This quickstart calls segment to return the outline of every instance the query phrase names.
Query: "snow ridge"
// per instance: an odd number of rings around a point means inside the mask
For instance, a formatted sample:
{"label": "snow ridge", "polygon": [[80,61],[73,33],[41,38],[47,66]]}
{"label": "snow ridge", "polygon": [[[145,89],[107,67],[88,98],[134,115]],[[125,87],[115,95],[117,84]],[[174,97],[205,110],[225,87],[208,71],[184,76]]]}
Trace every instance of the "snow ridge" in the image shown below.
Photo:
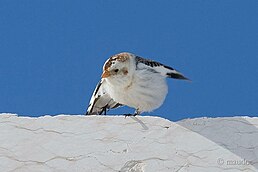
{"label": "snow ridge", "polygon": [[65,171],[88,172],[142,172],[201,171],[222,171],[226,170],[231,172],[242,171],[258,171],[258,118],[242,117],[220,118],[204,118],[188,119],[177,122],[173,122],[159,117],[140,116],[124,118],[124,116],[93,116],[71,115],[45,116],[37,118],[25,117],[18,117],[16,114],[0,114],[0,171],[25,172],[44,172],[51,171],[58,172]]}

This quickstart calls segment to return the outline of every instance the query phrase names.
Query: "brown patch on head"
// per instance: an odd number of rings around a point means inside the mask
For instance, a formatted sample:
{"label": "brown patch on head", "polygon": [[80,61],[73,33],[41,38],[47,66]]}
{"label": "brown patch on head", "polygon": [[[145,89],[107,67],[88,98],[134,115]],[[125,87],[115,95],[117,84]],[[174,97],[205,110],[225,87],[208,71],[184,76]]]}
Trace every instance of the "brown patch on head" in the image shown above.
{"label": "brown patch on head", "polygon": [[109,69],[108,68],[112,65],[112,62],[115,61],[110,58],[106,63],[105,63],[103,71],[104,69],[105,71]]}
{"label": "brown patch on head", "polygon": [[131,56],[131,54],[129,53],[122,53],[115,55],[115,59],[121,62],[127,61]]}
{"label": "brown patch on head", "polygon": [[105,71],[109,69],[107,68],[110,68],[112,64],[114,64],[115,61],[118,61],[123,62],[127,60],[131,57],[131,54],[129,53],[121,53],[117,54],[109,58],[109,60],[105,63],[103,71],[104,69]]}

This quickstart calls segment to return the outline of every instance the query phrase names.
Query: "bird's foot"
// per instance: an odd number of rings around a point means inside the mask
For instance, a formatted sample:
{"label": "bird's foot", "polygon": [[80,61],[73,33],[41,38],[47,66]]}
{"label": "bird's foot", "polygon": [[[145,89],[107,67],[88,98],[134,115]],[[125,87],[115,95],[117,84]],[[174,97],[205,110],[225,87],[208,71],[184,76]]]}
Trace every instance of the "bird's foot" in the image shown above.
{"label": "bird's foot", "polygon": [[135,114],[125,114],[125,118],[129,116],[132,116],[130,117],[134,116],[134,117],[141,114],[141,113],[137,108],[134,113]]}
{"label": "bird's foot", "polygon": [[138,114],[134,113],[136,114],[124,114],[125,118],[131,116],[136,116]]}

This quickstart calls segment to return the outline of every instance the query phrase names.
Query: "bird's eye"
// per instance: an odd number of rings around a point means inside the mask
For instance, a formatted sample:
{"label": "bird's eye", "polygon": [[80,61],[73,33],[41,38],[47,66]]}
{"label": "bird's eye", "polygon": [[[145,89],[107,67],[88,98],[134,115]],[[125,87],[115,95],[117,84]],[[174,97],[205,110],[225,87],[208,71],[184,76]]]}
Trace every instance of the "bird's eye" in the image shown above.
{"label": "bird's eye", "polygon": [[119,70],[120,69],[115,69],[114,72],[118,72]]}

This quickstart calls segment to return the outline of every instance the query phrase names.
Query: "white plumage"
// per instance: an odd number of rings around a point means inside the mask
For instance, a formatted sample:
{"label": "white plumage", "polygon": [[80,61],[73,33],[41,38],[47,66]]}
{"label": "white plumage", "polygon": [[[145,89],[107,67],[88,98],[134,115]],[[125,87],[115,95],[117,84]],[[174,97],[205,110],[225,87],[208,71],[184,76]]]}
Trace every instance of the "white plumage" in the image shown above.
{"label": "white plumage", "polygon": [[167,77],[178,79],[188,79],[180,73],[174,69],[170,67],[154,61],[145,59],[135,55],[131,53],[120,53],[109,58],[105,63],[103,67],[103,71],[102,78],[100,82],[97,86],[93,94],[86,115],[97,114],[101,114],[107,110],[118,107],[124,105],[137,109],[134,115],[137,115],[143,112],[149,112],[160,107],[163,103],[168,92],[168,89],[166,81]]}

